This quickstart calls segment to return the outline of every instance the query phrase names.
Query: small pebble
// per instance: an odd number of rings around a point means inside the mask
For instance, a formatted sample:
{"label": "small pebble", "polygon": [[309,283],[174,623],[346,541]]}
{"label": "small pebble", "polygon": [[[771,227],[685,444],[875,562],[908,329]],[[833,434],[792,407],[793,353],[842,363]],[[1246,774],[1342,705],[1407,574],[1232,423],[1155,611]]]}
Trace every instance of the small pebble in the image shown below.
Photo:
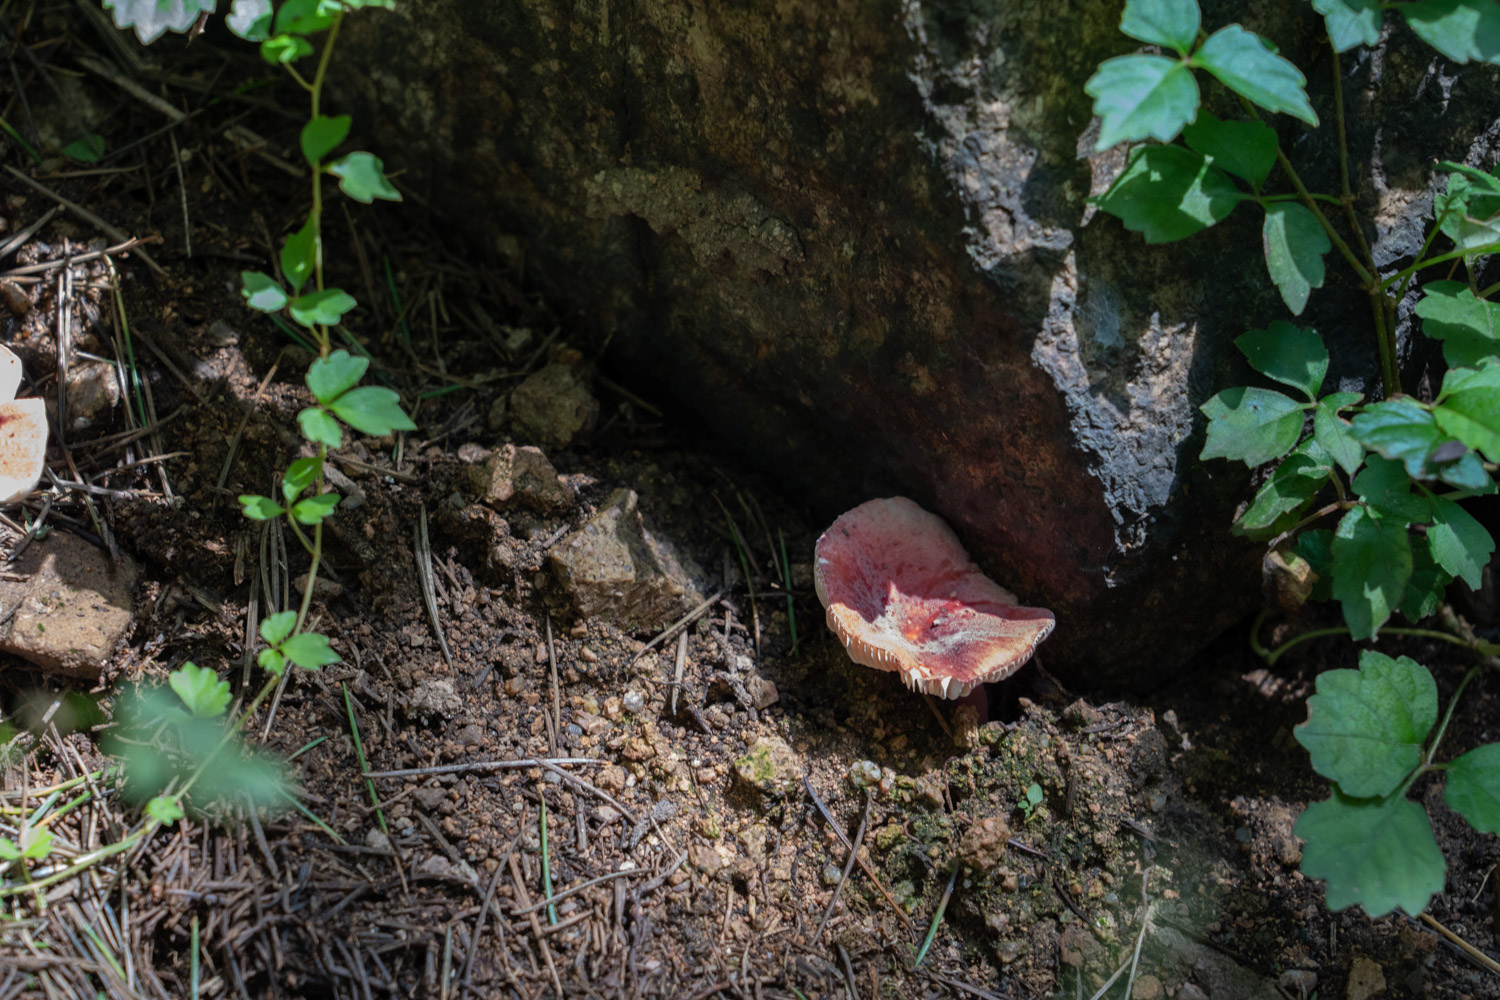
{"label": "small pebble", "polygon": [[641,712],[645,705],[645,697],[643,693],[635,690],[631,690],[626,692],[622,700],[622,705],[625,710],[634,714]]}

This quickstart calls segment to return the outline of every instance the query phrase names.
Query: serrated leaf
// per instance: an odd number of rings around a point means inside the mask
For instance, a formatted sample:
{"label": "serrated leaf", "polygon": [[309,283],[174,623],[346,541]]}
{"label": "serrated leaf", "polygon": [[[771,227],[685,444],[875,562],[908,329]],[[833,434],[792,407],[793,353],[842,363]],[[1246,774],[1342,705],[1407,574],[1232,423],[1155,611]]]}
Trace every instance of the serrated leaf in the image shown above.
{"label": "serrated leaf", "polygon": [[1337,526],[1331,545],[1331,596],[1339,602],[1352,638],[1356,641],[1373,638],[1398,605],[1412,571],[1412,560],[1406,524],[1403,520],[1383,517],[1369,508],[1361,506],[1348,511]]}
{"label": "serrated leaf", "polygon": [[1255,370],[1274,380],[1301,390],[1312,401],[1320,390],[1329,365],[1329,355],[1320,336],[1312,328],[1298,328],[1284,321],[1274,321],[1265,328],[1248,331],[1235,340],[1235,344]]}
{"label": "serrated leaf", "polygon": [[174,797],[158,795],[148,800],[143,808],[145,813],[165,826],[171,826],[186,815]]}
{"label": "serrated leaf", "polygon": [[1336,783],[1348,796],[1377,797],[1391,794],[1421,762],[1423,745],[1438,717],[1437,687],[1429,670],[1407,657],[1394,658],[1371,649],[1360,653],[1359,670],[1337,669],[1318,674],[1315,694],[1308,698],[1308,720],[1295,728],[1294,737],[1309,752],[1314,770]]}
{"label": "serrated leaf", "polygon": [[1431,411],[1411,399],[1400,398],[1374,403],[1351,420],[1352,434],[1366,447],[1382,456],[1402,463],[1407,476],[1414,479],[1428,478],[1433,474],[1428,462],[1439,447],[1451,439],[1439,427]]}
{"label": "serrated leaf", "polygon": [[1422,2],[1400,4],[1397,8],[1415,33],[1444,56],[1458,63],[1473,61],[1490,62],[1500,61],[1500,6],[1492,0],[1422,0]]}
{"label": "serrated leaf", "polygon": [[289,235],[283,245],[280,258],[283,273],[291,286],[293,294],[297,294],[314,272],[316,259],[317,228],[310,216],[296,233]]}
{"label": "serrated leaf", "polygon": [[1382,10],[1380,0],[1312,0],[1312,5],[1317,12],[1323,15],[1331,43],[1337,52],[1343,52],[1360,45],[1374,45],[1379,40]]}
{"label": "serrated leaf", "polygon": [[242,506],[243,514],[247,517],[254,520],[271,520],[284,514],[286,509],[267,497],[259,495],[240,495],[238,499]]}
{"label": "serrated leaf", "polygon": [[357,201],[368,204],[375,200],[402,201],[402,196],[394,187],[384,173],[382,160],[370,153],[361,151],[348,154],[328,166],[328,172],[339,179],[341,190],[349,197]]}
{"label": "serrated leaf", "polygon": [[1215,165],[1259,188],[1265,181],[1274,165],[1278,141],[1275,131],[1259,122],[1225,121],[1205,109],[1200,109],[1196,119],[1182,131],[1183,138],[1189,147],[1211,158]]}
{"label": "serrated leaf", "polygon": [[1085,93],[1094,98],[1093,111],[1100,119],[1100,130],[1095,149],[1103,150],[1122,142],[1137,142],[1151,137],[1167,143],[1177,136],[1197,111],[1201,96],[1191,70],[1179,60],[1157,55],[1134,54],[1107,59],[1084,85]]}
{"label": "serrated leaf", "polygon": [[1200,408],[1209,421],[1201,459],[1220,457],[1244,462],[1253,467],[1283,456],[1297,443],[1304,422],[1303,405],[1275,390],[1246,387],[1235,387],[1216,394]]}
{"label": "serrated leaf", "polygon": [[1235,23],[1215,31],[1193,55],[1192,64],[1207,70],[1233,91],[1255,104],[1272,112],[1285,112],[1315,127],[1319,121],[1310,104],[1305,89],[1306,79],[1296,66],[1270,49],[1260,37]]}
{"label": "serrated leaf", "polygon": [[43,860],[51,851],[54,839],[52,834],[44,827],[23,826],[19,843],[7,837],[0,837],[0,860]]}
{"label": "serrated leaf", "polygon": [[1197,0],[1127,0],[1120,25],[1120,31],[1130,37],[1148,44],[1174,48],[1186,56],[1196,41],[1201,21],[1201,14]]}
{"label": "serrated leaf", "polygon": [[214,12],[215,0],[104,0],[104,8],[111,11],[116,26],[122,29],[133,28],[142,44],[150,44],[167,31],[185,32],[194,25],[202,14]]}
{"label": "serrated leaf", "polygon": [[1400,462],[1378,456],[1369,456],[1365,467],[1352,481],[1351,486],[1355,494],[1384,515],[1407,522],[1425,522],[1430,510],[1425,498],[1412,494],[1410,478]]}
{"label": "serrated leaf", "polygon": [[1434,281],[1423,287],[1423,296],[1414,309],[1422,321],[1423,334],[1442,341],[1444,357],[1450,367],[1471,367],[1479,365],[1484,359],[1500,354],[1500,304],[1476,297],[1465,283],[1453,281]]}
{"label": "serrated leaf", "polygon": [[1437,565],[1432,555],[1430,540],[1425,536],[1414,534],[1409,537],[1413,560],[1413,568],[1398,606],[1400,613],[1411,622],[1418,622],[1434,614],[1441,606],[1447,588],[1453,577]]}
{"label": "serrated leaf", "polygon": [[302,325],[311,328],[317,326],[332,326],[339,323],[343,315],[356,307],[357,301],[342,289],[326,289],[299,296],[288,303],[288,310],[293,319]]}
{"label": "serrated leaf", "polygon": [[1444,167],[1451,169],[1445,192],[1434,198],[1434,217],[1439,220],[1439,230],[1449,237],[1461,251],[1479,251],[1500,243],[1500,181],[1491,175],[1467,168],[1459,169],[1462,165],[1444,163]]}
{"label": "serrated leaf", "polygon": [[1447,768],[1447,784],[1444,797],[1448,805],[1480,833],[1500,833],[1500,744],[1492,743],[1475,748],[1450,763]]}
{"label": "serrated leaf", "polygon": [[335,451],[343,445],[342,428],[336,419],[325,410],[319,407],[308,407],[299,412],[297,417],[300,429],[305,439],[315,444],[322,444]]}
{"label": "serrated leaf", "polygon": [[1331,799],[1311,805],[1296,822],[1292,833],[1305,841],[1301,869],[1306,877],[1325,880],[1327,887],[1326,905],[1331,912],[1360,904],[1372,918],[1383,916],[1399,907],[1412,916],[1424,910],[1432,896],[1443,889],[1446,867],[1425,812],[1419,805],[1404,798],[1372,799],[1351,798],[1334,788]]}
{"label": "serrated leaf", "polygon": [[311,44],[306,38],[295,35],[277,34],[261,42],[260,52],[263,59],[272,65],[287,65],[312,54],[314,50]]}
{"label": "serrated leaf", "polygon": [[1152,146],[1139,147],[1131,152],[1126,168],[1097,203],[1100,209],[1120,219],[1128,230],[1142,233],[1149,244],[1182,239],[1217,223],[1230,214],[1236,205],[1250,197],[1235,186],[1231,178],[1200,153],[1178,146]]}
{"label": "serrated leaf", "polygon": [[314,670],[326,665],[342,662],[340,656],[330,648],[328,637],[318,633],[304,632],[290,638],[280,647],[283,654],[288,660],[305,669]]}
{"label": "serrated leaf", "polygon": [[221,681],[216,672],[208,668],[200,668],[191,661],[185,661],[180,667],[169,674],[168,683],[194,716],[203,719],[214,718],[224,713],[231,699],[228,681]]}
{"label": "serrated leaf", "polygon": [[1352,475],[1364,460],[1364,448],[1354,436],[1350,425],[1337,414],[1339,403],[1331,397],[1325,397],[1319,401],[1313,417],[1314,438],[1334,462],[1348,474]]}
{"label": "serrated leaf", "polygon": [[329,28],[340,9],[340,4],[335,0],[284,0],[275,17],[275,31],[279,34],[312,35]]}
{"label": "serrated leaf", "polygon": [[1473,590],[1480,589],[1482,571],[1495,551],[1495,541],[1481,523],[1455,502],[1446,498],[1433,496],[1428,498],[1432,523],[1426,532],[1434,560],[1453,577],[1461,579]]}
{"label": "serrated leaf", "polygon": [[317,168],[324,157],[342,142],[347,136],[353,119],[349,115],[329,116],[320,115],[305,123],[300,134],[300,146],[306,162],[313,168]]}
{"label": "serrated leaf", "polygon": [[293,504],[307,488],[314,484],[321,469],[321,458],[317,456],[296,459],[289,465],[283,477],[282,490],[286,504]]}
{"label": "serrated leaf", "polygon": [[260,622],[259,631],[262,638],[270,647],[279,647],[291,634],[295,627],[297,615],[295,611],[285,611],[268,616]]}
{"label": "serrated leaf", "polygon": [[292,508],[291,514],[300,523],[307,525],[317,524],[333,513],[340,499],[340,494],[330,492],[301,501]]}
{"label": "serrated leaf", "polygon": [[330,409],[349,426],[362,433],[378,437],[397,431],[415,430],[416,426],[401,408],[398,394],[389,388],[365,386],[350,390],[329,405]]}
{"label": "serrated leaf", "polygon": [[1450,369],[1445,375],[1441,392],[1433,408],[1433,416],[1438,426],[1470,448],[1481,451],[1490,462],[1500,461],[1500,363],[1490,362],[1478,368]]}
{"label": "serrated leaf", "polygon": [[242,295],[250,307],[259,311],[271,313],[277,312],[286,305],[288,300],[285,292],[275,280],[262,272],[246,271],[241,273],[242,279]]}
{"label": "serrated leaf", "polygon": [[273,11],[270,0],[233,0],[231,10],[226,19],[226,26],[239,37],[247,41],[259,43],[269,38],[271,34]]}
{"label": "serrated leaf", "polygon": [[[1256,494],[1251,503],[1235,522],[1234,531],[1254,537],[1275,528],[1283,516],[1303,509],[1326,484],[1326,477],[1331,468],[1306,456],[1293,453],[1280,464]],[[1317,469],[1324,471],[1322,478],[1306,474]]]}
{"label": "serrated leaf", "polygon": [[275,649],[265,649],[258,654],[257,661],[260,666],[271,674],[279,677],[285,669],[285,657]]}
{"label": "serrated leaf", "polygon": [[1313,212],[1300,203],[1284,201],[1267,204],[1262,234],[1264,258],[1271,278],[1288,308],[1295,315],[1300,315],[1305,308],[1311,289],[1322,287],[1325,275],[1323,256],[1332,248],[1329,239]]}
{"label": "serrated leaf", "polygon": [[326,357],[315,360],[309,367],[306,377],[306,384],[317,400],[325,405],[357,385],[368,369],[369,362],[367,358],[350,355],[348,351],[341,348],[332,352]]}

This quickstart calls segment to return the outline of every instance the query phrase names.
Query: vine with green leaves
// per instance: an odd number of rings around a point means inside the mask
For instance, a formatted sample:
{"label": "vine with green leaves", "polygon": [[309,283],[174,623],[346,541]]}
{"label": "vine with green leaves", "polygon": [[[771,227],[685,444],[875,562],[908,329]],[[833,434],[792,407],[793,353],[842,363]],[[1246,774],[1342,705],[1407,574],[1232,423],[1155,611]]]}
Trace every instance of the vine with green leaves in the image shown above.
{"label": "vine with green leaves", "polygon": [[[18,866],[21,879],[0,881],[0,897],[37,892],[133,847],[184,816],[189,806],[247,799],[252,805],[291,804],[277,762],[246,747],[239,736],[290,666],[311,671],[341,661],[326,635],[310,628],[308,620],[323,549],[324,522],[334,513],[341,497],[326,486],[325,465],[330,450],[343,446],[344,426],[376,438],[416,428],[392,388],[360,385],[370,360],[333,346],[333,332],[357,302],[346,291],[326,285],[323,240],[324,177],[335,177],[345,195],[357,201],[401,200],[377,157],[363,150],[329,158],[350,132],[351,118],[323,114],[324,83],[340,25],[347,12],[366,7],[393,7],[391,0],[287,0],[273,11],[270,0],[235,0],[226,23],[238,36],[257,43],[266,62],[283,68],[309,96],[309,117],[300,134],[300,148],[311,175],[311,208],[303,224],[285,240],[279,256],[281,279],[261,272],[242,272],[242,295],[250,308],[273,315],[284,313],[310,336],[317,353],[304,378],[314,401],[297,415],[299,427],[314,454],[294,460],[281,475],[279,498],[247,494],[239,497],[245,516],[257,522],[283,518],[310,558],[299,608],[272,613],[258,624],[264,645],[257,657],[267,677],[248,703],[225,725],[231,687],[212,670],[187,661],[170,673],[168,686],[175,697],[160,689],[138,688],[121,696],[106,749],[119,758],[125,796],[143,804],[143,821],[123,837],[38,878],[29,877],[28,866],[48,857],[51,841],[45,827],[50,814],[23,819],[19,840],[0,837],[0,871]],[[214,0],[104,0],[120,28],[134,27],[144,43],[167,31],[187,31],[214,9]],[[297,69],[297,61],[316,53],[310,36],[326,32],[311,78]]]}
{"label": "vine with green leaves", "polygon": [[[1262,114],[1286,114],[1312,128],[1319,125],[1302,72],[1268,40],[1234,23],[1206,33],[1196,0],[1126,0],[1120,31],[1158,50],[1107,59],[1084,87],[1101,122],[1097,148],[1133,143],[1123,171],[1094,203],[1152,244],[1182,240],[1221,222],[1243,204],[1262,210],[1262,245],[1267,274],[1292,316],[1302,315],[1313,289],[1323,286],[1328,253],[1341,257],[1368,298],[1382,397],[1323,389],[1330,358],[1319,333],[1280,318],[1234,341],[1253,369],[1279,387],[1241,386],[1223,390],[1200,407],[1208,422],[1201,459],[1220,458],[1272,469],[1234,524],[1235,533],[1267,541],[1283,588],[1293,601],[1336,601],[1345,625],[1310,632],[1272,650],[1260,645],[1258,618],[1251,644],[1270,663],[1307,638],[1340,633],[1358,641],[1399,633],[1460,645],[1481,658],[1459,681],[1439,724],[1437,686],[1430,671],[1409,658],[1362,650],[1358,668],[1322,672],[1296,739],[1308,749],[1314,769],[1333,783],[1332,796],[1304,811],[1294,830],[1306,843],[1301,870],[1326,882],[1330,909],[1360,904],[1372,915],[1421,912],[1444,884],[1446,865],[1422,805],[1406,797],[1420,777],[1441,771],[1448,805],[1481,833],[1500,833],[1500,744],[1483,745],[1448,761],[1437,756],[1455,706],[1470,683],[1499,662],[1500,645],[1477,637],[1444,603],[1447,585],[1458,579],[1477,590],[1496,543],[1462,502],[1494,492],[1500,442],[1500,285],[1479,286],[1477,260],[1500,249],[1500,174],[1443,161],[1427,237],[1411,263],[1383,272],[1364,234],[1349,172],[1340,53],[1379,41],[1386,8],[1449,61],[1500,63],[1500,54],[1485,41],[1500,29],[1500,4],[1493,0],[1430,0],[1392,5],[1372,0],[1311,0],[1329,35],[1338,154],[1338,192],[1311,192]],[[1422,334],[1440,341],[1447,372],[1431,400],[1403,395],[1397,363],[1396,306],[1415,287]],[[1200,70],[1227,88],[1243,117],[1225,121],[1201,107]],[[1388,625],[1397,612],[1414,627]],[[1415,280],[1442,267],[1440,280]]]}

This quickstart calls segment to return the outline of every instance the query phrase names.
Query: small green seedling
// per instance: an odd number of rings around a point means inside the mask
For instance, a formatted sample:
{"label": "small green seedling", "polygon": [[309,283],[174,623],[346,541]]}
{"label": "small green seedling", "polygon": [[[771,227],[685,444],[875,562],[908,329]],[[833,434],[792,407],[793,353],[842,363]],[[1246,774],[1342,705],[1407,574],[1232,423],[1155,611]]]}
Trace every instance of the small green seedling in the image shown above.
{"label": "small green seedling", "polygon": [[1017,806],[1022,812],[1024,821],[1029,822],[1032,818],[1036,808],[1042,803],[1044,795],[1041,786],[1034,782],[1027,788],[1023,797],[1018,801]]}

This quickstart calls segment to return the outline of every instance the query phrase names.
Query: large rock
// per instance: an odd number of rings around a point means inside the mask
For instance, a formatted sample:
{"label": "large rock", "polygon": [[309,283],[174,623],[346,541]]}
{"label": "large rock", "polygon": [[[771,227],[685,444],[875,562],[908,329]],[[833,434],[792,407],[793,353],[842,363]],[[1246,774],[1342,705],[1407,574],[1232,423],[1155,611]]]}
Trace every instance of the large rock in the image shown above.
{"label": "large rock", "polygon": [[[686,0],[522,0],[493,6],[437,0],[350,19],[335,80],[380,153],[431,201],[477,227],[611,344],[609,358],[655,392],[672,391],[751,457],[778,471],[827,518],[869,497],[905,493],[949,519],[981,566],[1029,602],[1054,608],[1060,621],[1046,658],[1075,679],[1157,680],[1257,600],[1255,552],[1226,531],[1247,477],[1226,463],[1198,464],[1203,399],[1246,373],[1229,345],[1241,331],[1288,315],[1265,279],[1253,209],[1182,246],[1149,247],[1086,204],[1121,169],[1123,152],[1095,153],[1086,80],[1100,60],[1135,47],[1117,31],[1120,6],[1075,0],[697,3]],[[1433,58],[1400,27],[1382,60],[1346,60],[1355,163],[1382,260],[1409,250],[1428,180],[1412,153],[1380,153],[1375,123],[1425,155],[1478,156],[1464,137],[1484,132],[1447,105],[1451,76],[1428,86]],[[1310,70],[1317,108],[1331,124],[1321,19],[1299,1],[1269,0],[1251,10],[1210,4],[1208,26],[1242,16]],[[1305,320],[1353,331],[1336,349],[1335,378],[1357,381],[1373,364],[1367,311],[1332,256],[1330,282]],[[1309,135],[1284,117],[1276,120],[1316,189],[1336,190],[1331,126]]]}

